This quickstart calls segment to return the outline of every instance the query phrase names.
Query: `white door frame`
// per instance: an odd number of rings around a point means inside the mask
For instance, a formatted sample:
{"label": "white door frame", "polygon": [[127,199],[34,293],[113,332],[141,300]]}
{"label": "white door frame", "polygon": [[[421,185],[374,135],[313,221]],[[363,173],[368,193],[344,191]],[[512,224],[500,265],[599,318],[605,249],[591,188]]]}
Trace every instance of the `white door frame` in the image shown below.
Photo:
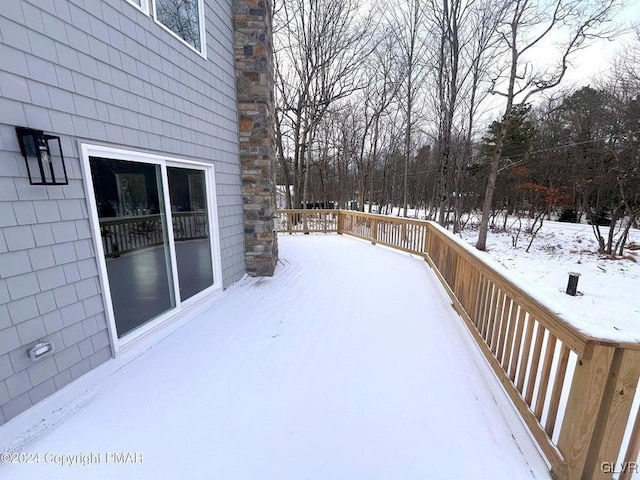
{"label": "white door frame", "polygon": [[[222,276],[221,255],[217,209],[217,196],[215,178],[215,169],[213,164],[138,151],[85,143],[80,143],[81,162],[92,234],[109,335],[111,342],[112,355],[116,356],[121,349],[145,336],[170,320],[183,313],[210,295],[222,289]],[[171,262],[173,286],[176,306],[158,316],[123,336],[118,338],[100,228],[97,208],[90,166],[89,157],[97,157],[159,165],[161,169],[161,177],[165,209],[165,217]],[[214,284],[184,301],[180,299],[178,275],[171,215],[171,208],[166,167],[190,168],[204,171],[206,185],[210,243]]]}

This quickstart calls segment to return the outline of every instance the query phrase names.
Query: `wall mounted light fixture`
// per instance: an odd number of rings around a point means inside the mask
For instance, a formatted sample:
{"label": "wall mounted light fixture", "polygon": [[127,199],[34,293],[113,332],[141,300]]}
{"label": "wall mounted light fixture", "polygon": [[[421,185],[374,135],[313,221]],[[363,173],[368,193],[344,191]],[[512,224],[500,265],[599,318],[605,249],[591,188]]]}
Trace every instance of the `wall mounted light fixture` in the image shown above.
{"label": "wall mounted light fixture", "polygon": [[47,356],[55,352],[55,347],[53,341],[43,340],[39,340],[36,344],[32,345],[27,351],[28,354],[31,360],[35,361],[45,356]]}
{"label": "wall mounted light fixture", "polygon": [[16,131],[22,155],[24,156],[31,185],[67,185],[68,181],[67,172],[61,147],[60,138],[52,135],[46,135],[43,131],[21,127],[16,127]]}

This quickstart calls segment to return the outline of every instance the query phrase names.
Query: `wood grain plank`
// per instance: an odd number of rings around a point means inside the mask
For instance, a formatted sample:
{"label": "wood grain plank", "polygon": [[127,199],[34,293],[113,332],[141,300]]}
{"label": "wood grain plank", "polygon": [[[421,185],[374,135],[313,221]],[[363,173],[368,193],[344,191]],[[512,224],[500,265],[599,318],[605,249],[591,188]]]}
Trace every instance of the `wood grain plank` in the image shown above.
{"label": "wood grain plank", "polygon": [[537,419],[541,421],[548,388],[557,340],[553,334],[549,333],[547,337],[547,343],[543,360],[541,373],[536,400],[534,412]]}
{"label": "wood grain plank", "polygon": [[513,350],[514,337],[515,335],[518,318],[518,305],[514,302],[512,302],[512,307],[509,313],[509,327],[508,327],[506,343],[505,347],[504,356],[501,363],[506,372],[510,371],[509,370],[510,363]]}
{"label": "wood grain plank", "polygon": [[615,349],[610,347],[595,345],[590,359],[579,358],[574,373],[564,416],[557,445],[567,464],[567,480],[582,480],[598,415],[607,383]]}
{"label": "wood grain plank", "polygon": [[[634,461],[636,463],[640,452],[640,408],[636,413],[636,415],[631,434],[625,455],[622,462],[627,465],[632,465]],[[629,468],[620,474],[619,480],[630,480],[635,470]]]}
{"label": "wood grain plank", "polygon": [[545,430],[551,439],[555,430],[555,426],[562,392],[564,385],[567,367],[570,354],[570,350],[565,345],[561,343],[559,359],[550,400],[549,407],[545,424]]}
{"label": "wood grain plank", "polygon": [[535,322],[532,316],[528,315],[524,341],[523,342],[523,346],[521,359],[519,363],[518,376],[516,385],[518,390],[522,393],[524,390],[524,384],[529,363],[529,360],[533,338],[534,326]]}
{"label": "wood grain plank", "polygon": [[602,400],[597,422],[594,429],[592,442],[589,451],[583,475],[598,480],[611,477],[601,468],[602,462],[616,462],[619,454],[624,433],[629,420],[630,412],[638,382],[640,371],[640,352],[616,349],[613,358],[610,372]]}
{"label": "wood grain plank", "polygon": [[498,361],[502,364],[504,354],[507,332],[508,324],[512,322],[510,322],[511,312],[513,304],[513,300],[506,296],[505,295],[505,300],[503,310],[502,312],[501,327],[498,339],[497,353],[497,357]]}
{"label": "wood grain plank", "polygon": [[532,353],[531,363],[530,361],[527,383],[527,387],[525,395],[525,401],[530,407],[532,404],[533,394],[538,374],[538,368],[540,359],[542,352],[542,346],[545,334],[545,330],[542,324],[538,322],[536,332],[536,338]]}

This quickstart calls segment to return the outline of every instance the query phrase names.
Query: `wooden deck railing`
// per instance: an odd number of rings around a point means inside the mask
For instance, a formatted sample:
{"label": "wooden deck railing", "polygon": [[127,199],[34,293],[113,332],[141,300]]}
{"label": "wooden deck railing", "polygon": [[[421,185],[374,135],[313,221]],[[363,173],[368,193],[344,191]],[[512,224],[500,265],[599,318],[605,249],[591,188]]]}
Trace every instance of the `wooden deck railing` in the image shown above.
{"label": "wooden deck railing", "polygon": [[297,210],[293,209],[291,210],[278,210],[276,220],[276,227],[277,231],[285,233],[325,233],[338,232],[338,218],[339,210],[321,210],[313,209],[309,210],[299,209]]}
{"label": "wooden deck railing", "polygon": [[[162,218],[161,214],[126,217],[103,218],[99,221],[105,257],[117,257],[126,253],[163,244],[165,240],[162,223]],[[207,238],[208,234],[207,221],[207,212],[173,212],[172,216],[174,239],[177,241]]]}
{"label": "wooden deck railing", "polygon": [[470,247],[433,222],[339,210],[278,210],[279,231],[291,233],[325,233],[334,231],[391,247],[423,257],[434,270],[458,312],[551,466],[551,474],[558,479],[629,479],[638,469],[636,463],[640,446],[640,419],[632,407],[640,371],[640,344],[622,344],[584,334],[483,259]]}

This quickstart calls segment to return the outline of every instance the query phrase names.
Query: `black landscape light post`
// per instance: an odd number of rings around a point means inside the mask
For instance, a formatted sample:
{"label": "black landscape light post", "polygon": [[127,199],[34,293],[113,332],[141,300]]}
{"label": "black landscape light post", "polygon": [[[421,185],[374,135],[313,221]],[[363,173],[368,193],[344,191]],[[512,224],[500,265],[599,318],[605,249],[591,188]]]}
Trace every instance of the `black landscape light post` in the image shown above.
{"label": "black landscape light post", "polygon": [[573,272],[569,272],[569,277],[567,286],[566,293],[574,297],[577,293],[577,289],[578,281],[580,274],[580,273]]}

